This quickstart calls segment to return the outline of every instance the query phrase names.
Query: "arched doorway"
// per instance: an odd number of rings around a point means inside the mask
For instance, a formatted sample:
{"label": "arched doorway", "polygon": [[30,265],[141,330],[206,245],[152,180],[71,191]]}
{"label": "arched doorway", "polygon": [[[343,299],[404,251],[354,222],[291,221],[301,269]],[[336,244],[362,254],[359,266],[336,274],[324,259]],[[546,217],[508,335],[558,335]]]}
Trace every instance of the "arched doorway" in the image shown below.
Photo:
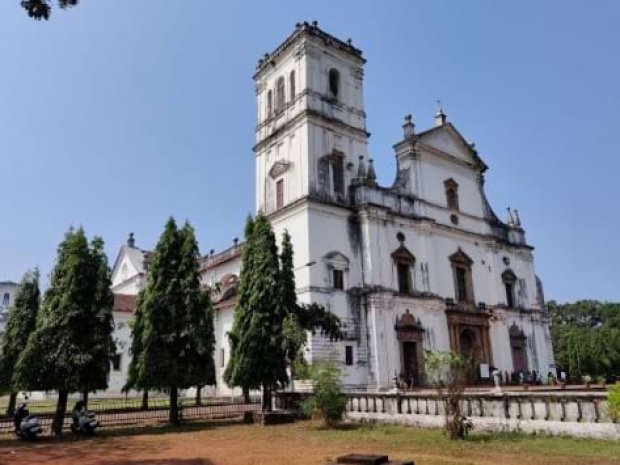
{"label": "arched doorway", "polygon": [[527,359],[526,348],[527,339],[522,329],[521,329],[514,323],[509,327],[510,344],[513,362],[513,371],[516,373],[527,371]]}
{"label": "arched doorway", "polygon": [[419,385],[423,374],[423,338],[424,330],[419,320],[414,317],[407,309],[404,314],[397,318],[395,328],[397,337],[400,347],[400,358],[401,364],[399,376],[410,386]]}
{"label": "arched doorway", "polygon": [[459,344],[461,355],[472,359],[475,355],[476,341],[476,337],[473,331],[469,328],[466,328],[460,331],[459,338]]}

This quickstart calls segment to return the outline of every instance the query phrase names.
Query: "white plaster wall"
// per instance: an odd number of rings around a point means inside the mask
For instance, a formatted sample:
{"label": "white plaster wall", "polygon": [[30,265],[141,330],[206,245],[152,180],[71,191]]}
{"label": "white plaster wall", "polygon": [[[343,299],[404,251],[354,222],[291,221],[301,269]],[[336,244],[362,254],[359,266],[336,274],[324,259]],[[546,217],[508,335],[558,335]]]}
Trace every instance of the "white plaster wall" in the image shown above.
{"label": "white plaster wall", "polygon": [[[480,218],[484,216],[483,201],[479,191],[478,172],[474,168],[421,150],[421,157],[419,165],[421,175],[419,179],[421,184],[420,197],[429,202],[445,207],[447,206],[446,201],[444,182],[451,178],[458,184],[459,211]],[[480,232],[485,223],[477,222],[475,230]],[[445,135],[441,140],[450,139]]]}
{"label": "white plaster wall", "polygon": [[131,328],[129,323],[133,317],[132,314],[121,312],[113,312],[114,326],[113,338],[116,344],[116,353],[121,355],[121,366],[119,371],[114,371],[112,365],[110,371],[108,393],[120,393],[126,382],[128,369],[131,359],[130,348],[131,350]]}

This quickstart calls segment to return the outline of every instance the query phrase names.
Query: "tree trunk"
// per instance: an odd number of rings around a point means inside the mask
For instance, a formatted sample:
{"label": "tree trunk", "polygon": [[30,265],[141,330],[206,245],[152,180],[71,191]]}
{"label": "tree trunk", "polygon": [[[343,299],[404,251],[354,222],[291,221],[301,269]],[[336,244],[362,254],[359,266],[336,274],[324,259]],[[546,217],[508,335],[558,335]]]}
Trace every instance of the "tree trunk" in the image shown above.
{"label": "tree trunk", "polygon": [[144,390],[143,391],[142,398],[142,402],[141,409],[144,410],[148,410],[149,406],[149,401],[148,403],[149,397],[148,390],[146,389]]}
{"label": "tree trunk", "polygon": [[88,409],[89,393],[89,391],[88,390],[84,390],[83,393],[83,397],[84,405],[85,409]]}
{"label": "tree trunk", "polygon": [[53,420],[52,427],[52,432],[56,435],[61,435],[63,427],[66,410],[67,407],[68,393],[66,390],[60,390],[58,394],[58,398],[56,412]]}
{"label": "tree trunk", "polygon": [[263,384],[262,406],[262,411],[265,412],[271,412],[272,410],[272,404],[271,389]]}
{"label": "tree trunk", "polygon": [[202,388],[201,386],[197,386],[196,389],[195,406],[201,406],[202,404],[202,400],[201,396]]}
{"label": "tree trunk", "polygon": [[176,387],[171,387],[170,392],[170,401],[169,420],[171,424],[176,425],[180,424],[179,416],[178,399],[178,391]]}
{"label": "tree trunk", "polygon": [[17,397],[17,393],[15,392],[11,392],[10,395],[8,404],[6,412],[7,416],[13,416],[15,409]]}
{"label": "tree trunk", "polygon": [[248,388],[243,388],[243,395],[244,401],[246,404],[251,402],[250,393]]}

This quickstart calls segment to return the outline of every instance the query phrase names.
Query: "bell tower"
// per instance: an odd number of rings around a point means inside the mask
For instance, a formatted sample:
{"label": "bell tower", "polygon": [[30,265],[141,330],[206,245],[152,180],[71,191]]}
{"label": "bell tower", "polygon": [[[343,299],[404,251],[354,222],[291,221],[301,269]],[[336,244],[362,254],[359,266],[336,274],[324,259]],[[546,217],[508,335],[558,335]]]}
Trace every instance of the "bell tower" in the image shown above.
{"label": "bell tower", "polygon": [[367,157],[367,140],[366,121],[363,100],[363,67],[365,63],[361,50],[354,47],[351,40],[342,41],[321,30],[316,22],[297,24],[292,34],[271,53],[266,54],[259,60],[254,78],[257,98],[257,117],[255,155],[256,209],[264,212],[277,221],[278,214],[302,199],[315,199],[337,204],[346,202],[348,186],[356,174],[359,160]]}

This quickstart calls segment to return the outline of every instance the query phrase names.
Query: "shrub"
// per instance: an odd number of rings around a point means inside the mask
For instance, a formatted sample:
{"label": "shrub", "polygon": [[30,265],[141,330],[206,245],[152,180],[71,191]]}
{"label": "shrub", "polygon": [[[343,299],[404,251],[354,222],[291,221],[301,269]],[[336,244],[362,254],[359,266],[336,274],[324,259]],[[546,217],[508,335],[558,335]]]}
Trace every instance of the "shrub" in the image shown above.
{"label": "shrub", "polygon": [[310,377],[313,387],[313,396],[302,403],[302,411],[309,416],[314,418],[321,417],[327,427],[334,427],[342,418],[346,408],[346,397],[342,394],[341,371],[334,363],[323,363],[313,365],[308,368]]}
{"label": "shrub", "polygon": [[608,403],[610,415],[612,419],[616,422],[620,422],[620,381],[615,384],[608,387]]}

